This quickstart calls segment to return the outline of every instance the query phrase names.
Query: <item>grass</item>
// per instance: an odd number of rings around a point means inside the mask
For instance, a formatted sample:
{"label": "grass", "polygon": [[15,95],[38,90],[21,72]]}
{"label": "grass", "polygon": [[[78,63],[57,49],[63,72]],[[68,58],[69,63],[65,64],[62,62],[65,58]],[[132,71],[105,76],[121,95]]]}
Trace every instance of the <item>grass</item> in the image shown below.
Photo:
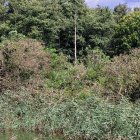
{"label": "grass", "polygon": [[6,130],[11,129],[19,129],[29,131],[35,131],[45,133],[46,135],[51,134],[63,135],[67,138],[68,137],[72,139],[98,139],[102,140],[119,139],[119,138],[131,140],[138,140],[140,137],[140,110],[139,105],[132,104],[128,100],[124,99],[118,104],[114,104],[103,101],[102,99],[96,96],[89,97],[83,100],[79,99],[65,99],[65,101],[57,102],[50,103],[48,96],[43,94],[43,93],[32,98],[32,96],[24,91],[25,92],[20,92],[16,95],[10,92],[7,92],[1,95],[0,102],[0,124],[1,128]]}

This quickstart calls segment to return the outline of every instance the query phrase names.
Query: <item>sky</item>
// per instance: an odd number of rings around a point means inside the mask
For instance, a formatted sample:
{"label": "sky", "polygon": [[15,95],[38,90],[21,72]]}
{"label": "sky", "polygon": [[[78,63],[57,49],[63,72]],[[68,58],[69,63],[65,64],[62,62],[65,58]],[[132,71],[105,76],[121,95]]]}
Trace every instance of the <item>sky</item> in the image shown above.
{"label": "sky", "polygon": [[112,8],[117,5],[120,4],[127,3],[127,5],[131,8],[136,7],[140,7],[140,0],[85,0],[86,4],[90,7],[96,7],[98,5],[103,6],[107,6],[111,8]]}

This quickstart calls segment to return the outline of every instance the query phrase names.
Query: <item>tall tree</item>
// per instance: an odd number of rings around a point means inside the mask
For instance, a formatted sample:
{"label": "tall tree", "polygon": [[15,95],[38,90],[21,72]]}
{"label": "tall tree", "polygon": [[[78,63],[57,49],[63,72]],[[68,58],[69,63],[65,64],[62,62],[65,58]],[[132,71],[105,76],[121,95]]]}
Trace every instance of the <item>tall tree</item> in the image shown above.
{"label": "tall tree", "polygon": [[135,11],[140,11],[140,8],[139,7],[135,7],[134,10]]}
{"label": "tall tree", "polygon": [[128,8],[127,4],[121,4],[117,5],[114,9],[114,13],[116,21],[119,22],[122,17],[127,14],[130,10],[130,8]]}
{"label": "tall tree", "polygon": [[84,35],[86,42],[87,45],[85,46],[89,46],[91,48],[95,48],[97,47],[101,49],[105,52],[107,52],[108,48],[110,45],[110,41],[113,35],[115,30],[116,22],[115,22],[113,14],[111,10],[105,7],[99,7],[95,9],[89,9],[87,16],[85,20],[85,33]]}
{"label": "tall tree", "polygon": [[124,16],[119,24],[120,25],[116,28],[116,32],[114,36],[113,43],[112,43],[114,47],[111,49],[113,49],[115,54],[125,53],[126,52],[130,52],[128,51],[132,48],[136,48],[140,47],[140,21],[139,23],[140,19],[140,12],[134,12],[129,14],[125,16]]}

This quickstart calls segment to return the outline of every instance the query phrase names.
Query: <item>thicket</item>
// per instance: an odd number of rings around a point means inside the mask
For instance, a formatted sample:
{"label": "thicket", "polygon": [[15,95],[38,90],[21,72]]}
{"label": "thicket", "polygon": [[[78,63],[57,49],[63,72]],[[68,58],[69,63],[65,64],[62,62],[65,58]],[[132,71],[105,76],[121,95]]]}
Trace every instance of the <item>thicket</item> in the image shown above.
{"label": "thicket", "polygon": [[16,91],[21,90],[22,87],[27,89],[28,90],[33,93],[43,90],[44,84],[43,72],[44,74],[49,68],[50,54],[49,54],[42,49],[44,49],[40,42],[30,39],[23,39],[25,40],[15,41],[5,41],[0,49],[0,51],[2,58],[1,63],[2,61],[1,69],[2,69],[1,73],[2,77],[2,85],[1,89],[2,91],[9,90]]}
{"label": "thicket", "polygon": [[81,94],[81,96],[86,96],[86,91],[91,91],[93,90],[110,98],[119,98],[123,96],[126,96],[132,99],[137,99],[139,96],[139,90],[140,78],[139,74],[140,66],[140,49],[133,50],[129,55],[123,55],[117,56],[112,59],[105,55],[102,51],[98,49],[94,50],[88,52],[87,56],[83,63],[81,62],[74,66],[73,64],[69,63],[67,58],[62,54],[57,54],[55,49],[45,49],[41,43],[37,41],[30,39],[25,39],[23,40],[15,41],[11,41],[5,42],[0,50],[2,58],[2,71],[3,75],[2,88],[3,91],[10,90],[17,91],[23,88],[33,93],[38,92],[43,92],[48,89],[52,89],[56,92],[61,92],[65,95],[70,96],[76,96]]}
{"label": "thicket", "polygon": [[[63,134],[65,138],[78,139],[95,139],[111,140],[113,139],[136,140],[140,138],[140,125],[139,121],[140,117],[139,103],[140,93],[140,60],[139,37],[139,12],[130,13],[126,5],[119,5],[112,11],[108,8],[100,6],[94,9],[90,9],[85,5],[83,0],[64,1],[58,0],[51,1],[37,0],[27,1],[29,0],[10,0],[13,10],[12,14],[7,12],[9,7],[0,2],[0,57],[1,61],[0,66],[0,84],[1,88],[0,99],[0,130],[19,129],[30,130],[40,132],[47,134]],[[77,50],[78,60],[76,64],[70,63],[73,58],[74,46],[74,37],[75,19],[77,22]]]}
{"label": "thicket", "polygon": [[[62,54],[57,54],[55,49],[44,49],[40,42],[30,39],[15,41],[8,43],[4,43],[1,50],[5,56],[5,50],[12,50],[7,60],[4,56],[3,62],[11,62],[5,65],[8,69],[11,63],[15,67],[11,69],[15,71],[7,74],[15,82],[14,86],[18,87],[18,91],[16,88],[10,88],[4,89],[0,99],[0,128],[4,130],[15,129],[20,129],[40,132],[47,135],[52,134],[62,134],[65,138],[78,139],[123,139],[138,139],[140,135],[139,116],[140,118],[139,101],[139,72],[140,60],[139,49],[134,50],[128,55],[121,55],[111,59],[107,56],[99,49],[95,50],[89,51],[86,59],[85,64],[81,63],[74,65],[68,62],[68,59]],[[38,82],[37,76],[41,77],[44,83],[42,84],[43,88],[37,90]],[[30,77],[19,74],[24,70],[29,70],[33,71],[33,74],[28,73]],[[30,79],[36,81],[37,79],[37,83],[29,84]],[[40,62],[44,62],[43,66],[40,70]],[[136,104],[132,103],[129,99],[136,101]],[[31,48],[26,52],[27,46]],[[31,60],[26,62],[26,58],[27,58]],[[124,96],[129,97],[127,100]],[[18,62],[24,61],[24,63],[20,63]],[[32,65],[28,65],[30,61]],[[38,84],[41,84],[40,80]]]}

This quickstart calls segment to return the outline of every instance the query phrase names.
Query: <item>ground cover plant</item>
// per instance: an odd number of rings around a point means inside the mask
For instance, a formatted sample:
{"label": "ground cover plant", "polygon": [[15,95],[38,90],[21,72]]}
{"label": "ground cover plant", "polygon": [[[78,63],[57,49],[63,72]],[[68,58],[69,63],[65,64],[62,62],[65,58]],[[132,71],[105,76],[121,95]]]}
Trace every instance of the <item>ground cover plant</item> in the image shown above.
{"label": "ground cover plant", "polygon": [[140,111],[138,106],[134,105],[127,100],[123,99],[119,104],[108,103],[95,96],[89,97],[84,100],[74,99],[68,99],[64,101],[50,103],[47,95],[43,94],[37,95],[33,98],[30,94],[25,91],[16,93],[6,92],[1,96],[0,105],[1,112],[0,116],[1,120],[0,125],[6,132],[10,129],[21,129],[27,131],[34,131],[42,133],[47,135],[49,134],[62,135],[66,138],[75,139],[109,139],[107,140],[114,139],[139,139],[140,135],[140,125],[139,121],[140,117]]}

